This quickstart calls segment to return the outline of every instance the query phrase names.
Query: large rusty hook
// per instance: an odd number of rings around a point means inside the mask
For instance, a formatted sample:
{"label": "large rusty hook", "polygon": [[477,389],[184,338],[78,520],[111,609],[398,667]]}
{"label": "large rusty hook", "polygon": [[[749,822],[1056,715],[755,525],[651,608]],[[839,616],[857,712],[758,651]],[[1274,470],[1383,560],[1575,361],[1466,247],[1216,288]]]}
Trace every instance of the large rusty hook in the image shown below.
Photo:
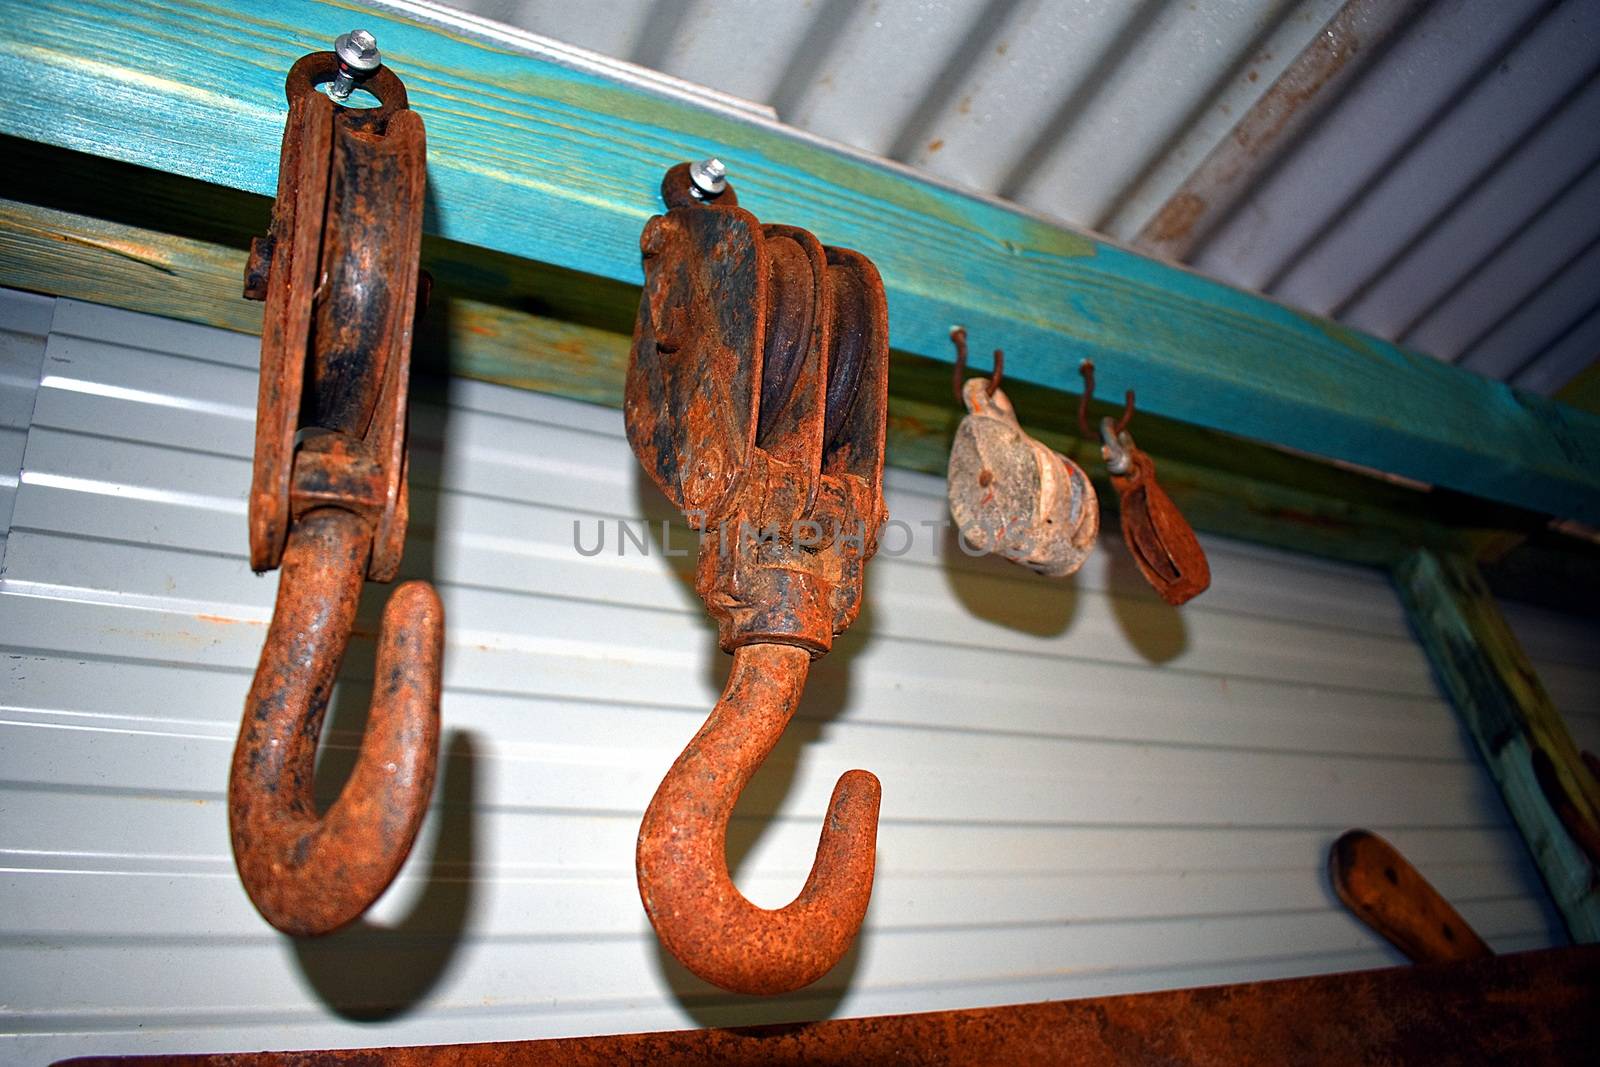
{"label": "large rusty hook", "polygon": [[811,659],[823,655],[860,612],[864,570],[883,522],[882,467],[887,415],[888,321],[881,277],[866,256],[825,245],[804,229],[763,223],[738,206],[736,191],[708,163],[669,169],[661,190],[669,211],[648,221],[642,237],[646,283],[636,325],[624,399],[629,441],[647,474],[702,533],[696,588],[719,627],[720,645],[735,657],[726,687],[712,714],[664,778],[642,821],[637,856],[640,897],[664,945],[695,974],[736,992],[774,994],[815,981],[844,956],[865,916],[873,875],[880,784],[866,771],[850,771],[837,783],[811,875],[796,901],[773,912],[745,900],[730,878],[725,852],[726,826],[741,791],[776,744],[799,702]]}
{"label": "large rusty hook", "polygon": [[443,639],[443,609],[435,590],[423,581],[400,585],[386,605],[379,637],[373,700],[355,767],[338,800],[320,817],[312,797],[315,755],[328,700],[349,638],[372,544],[372,532],[363,519],[342,509],[321,507],[295,522],[284,551],[275,610],[246,706],[229,784],[231,834],[240,878],[258,910],[275,928],[304,937],[331,932],[360,916],[391,882],[408,854],[431,797],[439,735],[440,669]]}
{"label": "large rusty hook", "polygon": [[725,851],[726,828],[740,794],[776,744],[798,705],[809,668],[810,653],[791,646],[761,643],[736,648],[727,684],[711,715],[668,772],[645,813],[637,849],[638,882],[644,905],[663,942],[690,970],[713,984],[747,993],[776,994],[803,987],[825,974],[846,953],[866,913],[872,888],[881,786],[872,773],[854,769],[841,776],[832,794],[811,873],[795,901],[777,910],[762,909],[744,897],[730,878]]}
{"label": "large rusty hook", "polygon": [[[399,79],[379,64],[374,40],[364,33],[355,52],[306,55],[292,67],[285,86],[289,109],[270,233],[252,244],[244,295],[265,301],[255,454],[249,512],[251,565],[258,572],[282,567],[274,614],[246,705],[229,782],[230,835],[240,879],[260,913],[276,928],[301,937],[328,933],[357,918],[390,884],[407,855],[430,800],[438,746],[443,609],[431,585],[411,581],[396,591],[384,612],[369,723],[353,773],[333,806],[319,817],[313,798],[314,758],[331,691],[348,642],[363,580],[390,581],[398,570],[408,515],[405,438],[410,347],[417,310],[425,159],[424,131]],[[359,72],[382,106],[361,110],[339,108],[316,85],[354,78]]]}

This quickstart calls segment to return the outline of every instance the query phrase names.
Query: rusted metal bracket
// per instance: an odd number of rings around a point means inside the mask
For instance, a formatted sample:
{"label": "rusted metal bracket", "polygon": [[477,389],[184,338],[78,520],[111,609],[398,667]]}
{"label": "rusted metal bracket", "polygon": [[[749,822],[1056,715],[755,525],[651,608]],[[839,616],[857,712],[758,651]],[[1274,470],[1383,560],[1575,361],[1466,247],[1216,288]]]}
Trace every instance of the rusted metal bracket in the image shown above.
{"label": "rusted metal bracket", "polygon": [[776,912],[752,905],[731,882],[725,856],[725,829],[739,793],[774,746],[798,704],[810,660],[824,654],[859,613],[864,569],[886,516],[882,493],[888,366],[887,308],[881,281],[871,262],[856,252],[824,246],[806,230],[761,223],[739,204],[716,161],[672,167],[661,186],[668,213],[651,218],[641,239],[646,281],[636,324],[624,401],[628,438],[646,473],[701,533],[696,585],[734,662],[722,699],[662,782],[642,821],[637,854],[640,897],[663,943],[696,975],[732,991],[768,994],[793,990],[816,980],[844,956],[864,916],[871,889],[880,788],[876,777],[862,770],[844,774],[834,792],[811,875],[797,900]]}
{"label": "rusted metal bracket", "polygon": [[372,709],[357,765],[337,802],[319,817],[311,792],[316,748],[331,689],[348,641],[363,580],[392,581],[400,562],[407,520],[406,401],[412,333],[417,310],[425,167],[424,124],[408,107],[404,85],[385,67],[359,72],[381,106],[365,109],[340,107],[318,86],[354,76],[336,52],[303,56],[285,82],[289,104],[271,232],[253,243],[245,278],[245,296],[266,301],[249,521],[251,565],[257,572],[282,567],[274,615],[246,706],[229,783],[230,831],[240,878],[258,910],[275,928],[298,936],[329,933],[359,916],[391,882],[409,851],[430,798],[437,753],[443,610],[429,584],[409,581],[395,592],[384,613]]}
{"label": "rusted metal bracket", "polygon": [[995,350],[995,373],[988,379],[977,378],[961,381],[966,362],[966,331],[958,326],[950,332],[957,351],[955,375],[956,391],[968,412],[959,425],[951,449],[947,477],[947,499],[959,535],[974,548],[997,554],[1045,576],[1070,576],[1082,566],[1095,545],[1099,529],[1098,499],[1090,481],[1078,464],[1028,435],[1021,427],[1009,398],[999,386],[1004,353]]}
{"label": "rusted metal bracket", "polygon": [[[1121,419],[1103,418],[1100,425],[1101,450],[1119,501],[1120,522],[1124,540],[1145,579],[1167,603],[1178,607],[1210,587],[1209,562],[1191,526],[1156,480],[1153,460],[1136,446],[1126,429],[1134,410],[1134,392],[1128,390]],[[1086,359],[1079,365],[1085,387],[1080,399],[1078,421],[1081,435],[1091,438],[1086,411],[1094,393],[1094,364]]]}

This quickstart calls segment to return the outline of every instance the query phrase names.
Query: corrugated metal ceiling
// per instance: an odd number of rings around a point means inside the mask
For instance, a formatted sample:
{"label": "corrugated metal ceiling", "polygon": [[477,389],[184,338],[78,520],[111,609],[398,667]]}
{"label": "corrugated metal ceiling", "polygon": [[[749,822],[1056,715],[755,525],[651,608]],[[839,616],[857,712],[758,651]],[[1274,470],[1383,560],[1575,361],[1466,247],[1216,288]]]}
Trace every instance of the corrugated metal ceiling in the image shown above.
{"label": "corrugated metal ceiling", "polygon": [[1299,0],[899,0],[774,3],[757,0],[602,0],[573,4],[502,0],[455,0],[450,6],[770,106],[790,124],[1122,241],[1534,391],[1551,394],[1600,355],[1600,0],[1537,3],[1499,0]]}

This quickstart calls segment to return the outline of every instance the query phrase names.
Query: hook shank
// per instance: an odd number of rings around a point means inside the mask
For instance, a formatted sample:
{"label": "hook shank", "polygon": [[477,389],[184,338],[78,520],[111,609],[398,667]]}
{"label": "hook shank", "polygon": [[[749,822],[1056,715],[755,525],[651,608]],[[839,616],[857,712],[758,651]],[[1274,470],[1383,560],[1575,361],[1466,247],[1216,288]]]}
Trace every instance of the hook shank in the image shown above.
{"label": "hook shank", "polygon": [[864,918],[871,892],[881,787],[870,772],[854,769],[841,777],[831,798],[812,871],[796,900],[778,910],[763,909],[745,898],[731,880],[725,853],[727,825],[740,794],[772,750],[797,707],[809,668],[810,653],[798,647],[760,643],[739,647],[721,699],[665,777],[644,816],[637,849],[638,884],[645,908],[663,944],[698,976],[718,986],[742,993],[777,994],[800,988],[822,976],[844,956]]}
{"label": "hook shank", "polygon": [[385,608],[379,638],[372,706],[354,769],[338,800],[319,817],[313,795],[315,753],[331,691],[350,636],[373,540],[369,523],[348,511],[324,507],[307,513],[293,525],[284,553],[275,611],[247,701],[229,781],[230,832],[241,881],[263,917],[280,931],[301,937],[329,933],[357,918],[387,887],[406,858],[430,799],[438,746],[443,610],[436,592],[425,582],[408,582],[396,590]]}

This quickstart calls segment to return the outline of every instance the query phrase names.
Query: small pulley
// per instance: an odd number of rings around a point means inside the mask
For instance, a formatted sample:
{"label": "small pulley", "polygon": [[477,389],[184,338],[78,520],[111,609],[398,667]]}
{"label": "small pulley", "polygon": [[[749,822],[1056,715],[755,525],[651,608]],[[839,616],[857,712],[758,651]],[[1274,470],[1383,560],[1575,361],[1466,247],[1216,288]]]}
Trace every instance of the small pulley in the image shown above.
{"label": "small pulley", "polygon": [[959,424],[950,453],[946,492],[952,517],[965,544],[1020,564],[1040,574],[1056,578],[1071,575],[1082,566],[1096,543],[1099,527],[1098,498],[1087,476],[1077,464],[1024,432],[1009,398],[999,386],[1003,354],[995,351],[995,373],[989,378],[963,379],[967,355],[966,331],[958,326],[950,332],[957,351],[954,379],[956,391],[968,413]]}
{"label": "small pulley", "polygon": [[[1156,479],[1154,461],[1136,446],[1127,428],[1134,411],[1134,392],[1126,392],[1124,409],[1119,419],[1103,418],[1100,424],[1101,451],[1119,501],[1120,522],[1124,540],[1145,579],[1169,605],[1179,606],[1208,589],[1211,576],[1207,558],[1190,524]],[[1087,412],[1095,390],[1094,363],[1085,359],[1079,367],[1086,386],[1079,402],[1078,423],[1084,439],[1092,439]]]}

